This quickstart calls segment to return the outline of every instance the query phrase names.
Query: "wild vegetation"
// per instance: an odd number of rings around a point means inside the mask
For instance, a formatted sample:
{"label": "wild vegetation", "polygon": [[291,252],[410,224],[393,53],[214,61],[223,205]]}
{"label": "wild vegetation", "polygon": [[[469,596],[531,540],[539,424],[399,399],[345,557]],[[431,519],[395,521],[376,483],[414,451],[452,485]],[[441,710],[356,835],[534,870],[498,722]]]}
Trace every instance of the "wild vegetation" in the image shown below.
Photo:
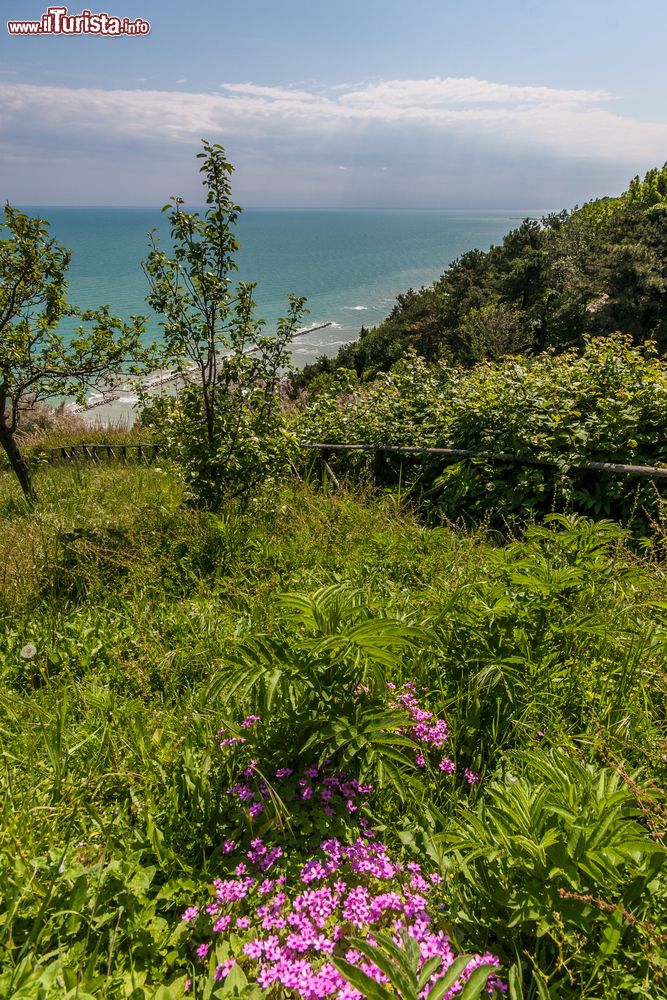
{"label": "wild vegetation", "polygon": [[[147,264],[153,299],[165,316],[166,357],[196,372],[183,393],[152,405],[141,431],[170,446],[156,465],[51,467],[47,447],[94,433],[87,428],[23,428],[33,491],[0,468],[0,996],[25,1000],[220,997],[320,1000],[469,1000],[506,995],[513,1000],[667,1000],[667,730],[667,645],[663,504],[659,488],[579,478],[573,467],[587,459],[664,463],[665,369],[656,348],[628,335],[585,339],[580,348],[460,365],[408,355],[373,383],[348,369],[319,379],[300,407],[287,404],[278,384],[287,343],[304,303],[295,298],[275,340],[260,337],[249,287],[231,297],[229,168],[219,147],[205,146],[203,172],[211,198],[204,217],[172,209],[173,259],[154,246]],[[348,441],[458,444],[486,454],[509,450],[555,465],[518,468],[475,460],[444,467],[406,461],[370,478],[363,458],[341,459],[344,488],[334,495],[296,444],[298,436]],[[658,171],[623,198],[641,213],[665,192]],[[494,316],[514,329],[509,305],[493,300]],[[617,209],[603,204],[581,211],[607,220]]]}
{"label": "wild vegetation", "polygon": [[[579,469],[588,462],[606,462],[644,466],[665,466],[667,367],[653,345],[633,347],[629,335],[616,335],[587,341],[584,350],[505,358],[499,362],[484,361],[471,368],[453,367],[444,362],[427,363],[413,354],[371,382],[359,381],[351,371],[341,370],[315,393],[297,419],[298,436],[304,441],[460,448],[488,456],[504,453],[539,464],[534,465],[481,459],[447,460],[441,456],[386,456],[385,480],[419,496],[425,489],[431,514],[474,523],[483,518],[501,528],[509,522],[522,523],[549,512],[566,511],[618,517],[640,538],[660,545],[665,533],[664,481]],[[352,477],[368,474],[372,456],[351,452],[332,457],[338,475]]]}
{"label": "wild vegetation", "polygon": [[[301,990],[270,949],[280,947],[310,967],[303,996],[327,995],[366,932],[391,954],[362,959],[380,982],[393,955],[379,928],[404,918],[425,958],[475,954],[493,966],[512,997],[667,997],[664,979],[667,890],[664,873],[665,694],[664,568],[631,555],[620,526],[559,516],[502,545],[484,534],[427,528],[391,496],[323,493],[318,483],[285,486],[270,512],[205,514],[182,505],[182,486],[163,470],[129,468],[39,471],[40,508],[29,514],[9,476],[2,479],[2,693],[1,988],[6,997],[178,997],[191,979],[190,996]],[[269,920],[298,914],[292,952]],[[399,994],[417,996],[404,968]]]}

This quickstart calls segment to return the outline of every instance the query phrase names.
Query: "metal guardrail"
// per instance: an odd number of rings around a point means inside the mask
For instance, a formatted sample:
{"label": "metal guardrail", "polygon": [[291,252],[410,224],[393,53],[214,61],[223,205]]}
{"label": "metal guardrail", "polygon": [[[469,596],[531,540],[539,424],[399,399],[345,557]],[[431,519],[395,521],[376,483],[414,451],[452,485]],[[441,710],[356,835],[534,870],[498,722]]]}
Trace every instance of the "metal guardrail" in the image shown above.
{"label": "metal guardrail", "polygon": [[[506,452],[490,453],[458,448],[407,446],[397,445],[343,444],[320,442],[302,442],[300,448],[319,451],[323,470],[337,489],[340,484],[329,464],[330,453],[348,451],[370,452],[374,454],[374,467],[376,479],[384,464],[384,455],[389,454],[417,455],[421,454],[457,458],[476,458],[491,462],[502,462],[556,469],[560,468],[558,462],[519,456]],[[667,467],[633,465],[621,463],[589,461],[590,462],[568,463],[567,470],[605,472],[616,475],[626,475],[656,479],[667,479]]]}
{"label": "metal guardrail", "polygon": [[[330,453],[341,452],[364,452],[373,454],[375,474],[381,473],[386,455],[430,455],[454,458],[475,458],[490,462],[501,462],[555,469],[560,467],[558,462],[519,456],[506,452],[489,453],[459,448],[435,447],[400,445],[346,444],[323,442],[303,442],[298,445],[303,450],[318,451],[325,472],[336,486],[340,484],[329,464]],[[151,464],[164,450],[164,445],[156,443],[87,444],[83,443],[48,449],[50,461],[55,463],[59,460],[74,462],[81,460],[99,464],[104,459],[128,464],[133,452],[138,462],[145,461]],[[615,475],[625,475],[655,479],[667,479],[667,467],[637,465],[609,462],[591,461],[567,464],[568,470],[605,472]]]}
{"label": "metal guardrail", "polygon": [[80,444],[63,446],[49,449],[49,461],[55,464],[58,460],[75,463],[81,460],[96,464],[101,464],[102,460],[117,461],[127,465],[134,452],[137,463],[144,461],[151,465],[163,449],[163,445],[155,443],[132,443],[130,444]]}

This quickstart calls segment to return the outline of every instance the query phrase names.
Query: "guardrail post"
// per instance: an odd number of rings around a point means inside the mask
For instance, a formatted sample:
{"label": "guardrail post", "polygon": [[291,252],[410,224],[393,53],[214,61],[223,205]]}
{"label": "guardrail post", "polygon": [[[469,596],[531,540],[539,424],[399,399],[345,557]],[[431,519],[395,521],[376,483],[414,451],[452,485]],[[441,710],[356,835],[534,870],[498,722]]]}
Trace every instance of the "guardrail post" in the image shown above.
{"label": "guardrail post", "polygon": [[336,490],[340,489],[340,483],[328,463],[329,454],[329,450],[324,447],[321,451],[321,462],[323,473],[323,484],[324,482],[324,474],[328,478]]}
{"label": "guardrail post", "polygon": [[373,478],[376,486],[381,486],[385,467],[385,451],[379,447],[374,449],[373,468]]}

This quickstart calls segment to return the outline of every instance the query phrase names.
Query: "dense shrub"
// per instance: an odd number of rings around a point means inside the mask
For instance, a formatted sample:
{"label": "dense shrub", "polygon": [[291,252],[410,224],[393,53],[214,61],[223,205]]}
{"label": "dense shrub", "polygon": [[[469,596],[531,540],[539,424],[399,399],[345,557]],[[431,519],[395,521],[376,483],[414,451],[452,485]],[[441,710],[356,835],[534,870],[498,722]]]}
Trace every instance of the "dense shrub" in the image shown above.
{"label": "dense shrub", "polygon": [[[443,464],[435,460],[402,460],[402,484],[431,486],[439,476],[438,509],[449,518],[491,516],[497,519],[524,519],[554,509],[569,509],[621,517],[642,533],[662,525],[663,507],[659,486],[651,481],[576,471],[576,466],[591,461],[661,466],[667,458],[667,366],[649,346],[633,346],[628,337],[620,335],[588,341],[584,353],[544,354],[481,363],[470,369],[453,368],[443,363],[430,366],[413,356],[370,385],[359,385],[341,373],[328,389],[317,394],[299,416],[299,434],[304,440],[325,442],[416,445],[468,449],[489,456],[502,453],[553,464],[554,468],[477,460]],[[358,473],[363,458],[341,456],[339,468]]]}

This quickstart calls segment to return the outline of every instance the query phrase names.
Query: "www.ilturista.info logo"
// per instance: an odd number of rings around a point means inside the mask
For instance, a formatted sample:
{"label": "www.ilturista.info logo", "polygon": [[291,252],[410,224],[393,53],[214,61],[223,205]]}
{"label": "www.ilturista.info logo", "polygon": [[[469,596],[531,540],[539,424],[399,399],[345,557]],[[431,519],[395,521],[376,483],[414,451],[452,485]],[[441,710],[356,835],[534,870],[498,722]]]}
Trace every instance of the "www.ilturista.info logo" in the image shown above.
{"label": "www.ilturista.info logo", "polygon": [[150,31],[150,23],[142,18],[132,20],[127,17],[117,17],[104,12],[94,14],[86,8],[79,14],[68,14],[68,7],[54,6],[48,8],[39,21],[7,21],[7,28],[10,35],[77,34],[88,34],[112,36],[128,36],[147,35]]}

